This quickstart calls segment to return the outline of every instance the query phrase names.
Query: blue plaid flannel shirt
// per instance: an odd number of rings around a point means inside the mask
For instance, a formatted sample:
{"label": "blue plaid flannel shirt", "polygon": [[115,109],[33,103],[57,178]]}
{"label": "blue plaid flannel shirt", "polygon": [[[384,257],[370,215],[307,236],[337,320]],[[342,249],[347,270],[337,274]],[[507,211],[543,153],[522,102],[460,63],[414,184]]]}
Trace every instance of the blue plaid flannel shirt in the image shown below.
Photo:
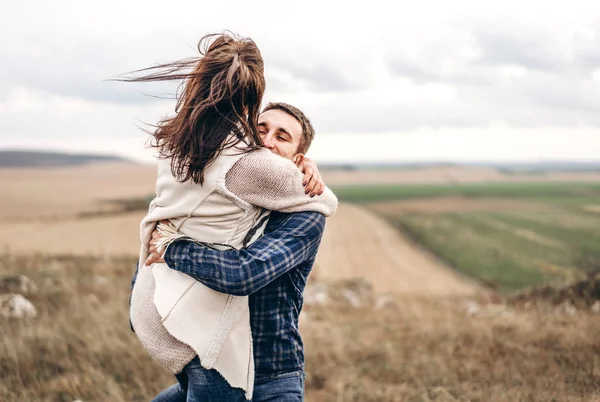
{"label": "blue plaid flannel shirt", "polygon": [[192,277],[214,290],[227,294],[249,296],[249,302],[256,373],[257,377],[290,372],[305,369],[303,344],[298,328],[298,319],[303,303],[303,292],[309,274],[313,266],[325,226],[325,216],[316,212],[281,213],[272,212],[263,236],[246,249],[218,251],[187,240],[176,241],[167,248],[165,260],[169,267]]}

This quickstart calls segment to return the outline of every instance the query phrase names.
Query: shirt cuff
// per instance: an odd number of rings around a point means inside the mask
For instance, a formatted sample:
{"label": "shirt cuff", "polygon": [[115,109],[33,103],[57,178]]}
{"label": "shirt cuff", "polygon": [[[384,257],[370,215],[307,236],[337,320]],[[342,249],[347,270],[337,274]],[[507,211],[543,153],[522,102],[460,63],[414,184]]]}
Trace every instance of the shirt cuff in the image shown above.
{"label": "shirt cuff", "polygon": [[[189,239],[179,239],[167,245],[163,258],[168,266],[173,269],[177,269],[178,264],[192,261],[191,253],[195,251],[194,259],[199,261],[203,253],[204,249],[202,246],[196,244]],[[191,248],[197,246],[193,249]]]}

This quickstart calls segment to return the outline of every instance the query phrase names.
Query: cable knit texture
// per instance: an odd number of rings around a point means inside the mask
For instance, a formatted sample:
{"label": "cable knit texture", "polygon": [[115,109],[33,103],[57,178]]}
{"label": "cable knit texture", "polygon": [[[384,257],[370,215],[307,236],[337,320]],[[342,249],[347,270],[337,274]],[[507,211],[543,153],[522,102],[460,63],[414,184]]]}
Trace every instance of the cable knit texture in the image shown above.
{"label": "cable knit texture", "polygon": [[[327,188],[323,195],[312,198],[305,194],[302,182],[303,175],[292,162],[276,155],[264,148],[238,157],[220,156],[207,170],[205,186],[176,183],[165,163],[160,169],[157,184],[157,197],[151,202],[148,215],[141,224],[142,246],[140,256],[140,269],[132,291],[130,315],[132,324],[136,334],[153,359],[173,373],[179,373],[194,356],[198,355],[204,368],[216,368],[232,386],[244,389],[249,400],[252,396],[254,377],[254,367],[250,334],[248,297],[225,295],[208,288],[190,277],[170,269],[164,264],[155,264],[149,267],[143,266],[147,253],[151,230],[158,220],[169,219],[173,224],[161,228],[165,238],[160,245],[165,248],[173,241],[184,236],[206,243],[216,242],[218,248],[240,248],[248,243],[247,235],[254,240],[262,234],[264,223],[256,233],[251,231],[258,219],[266,217],[262,209],[286,212],[315,211],[331,216],[337,208],[337,197]],[[213,237],[210,232],[202,232],[208,226],[215,231]],[[237,338],[228,335],[235,326]],[[227,219],[234,211],[238,214],[232,219]],[[159,283],[163,293],[157,292]],[[196,191],[193,198],[188,193]]]}
{"label": "cable knit texture", "polygon": [[303,174],[299,171],[291,161],[275,155],[267,149],[261,149],[239,160],[228,172],[226,178],[226,185],[229,190],[248,203],[270,210],[288,213],[306,211],[314,211],[322,213],[326,216],[330,216],[336,211],[338,200],[330,189],[326,188],[322,195],[311,198],[305,193],[305,189],[302,185]]}

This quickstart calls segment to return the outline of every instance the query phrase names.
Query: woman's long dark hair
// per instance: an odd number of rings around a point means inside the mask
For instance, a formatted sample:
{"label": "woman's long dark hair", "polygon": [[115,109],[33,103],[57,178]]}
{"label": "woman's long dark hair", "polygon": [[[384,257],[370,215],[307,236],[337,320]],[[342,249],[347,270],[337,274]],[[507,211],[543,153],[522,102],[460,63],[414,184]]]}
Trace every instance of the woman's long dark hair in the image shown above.
{"label": "woman's long dark hair", "polygon": [[[241,38],[231,34],[207,34],[197,43],[200,57],[173,62],[135,71],[149,74],[139,77],[121,79],[121,81],[140,82],[183,80],[183,89],[177,97],[176,114],[160,121],[152,134],[153,138],[151,145],[159,149],[159,156],[172,159],[171,166],[173,175],[183,182],[191,179],[196,183],[202,184],[204,180],[204,171],[224,149],[231,147],[244,140],[249,144],[248,151],[263,146],[257,127],[261,103],[265,88],[264,67],[262,56],[256,44],[250,38]],[[226,139],[231,133],[236,134],[232,141]]]}

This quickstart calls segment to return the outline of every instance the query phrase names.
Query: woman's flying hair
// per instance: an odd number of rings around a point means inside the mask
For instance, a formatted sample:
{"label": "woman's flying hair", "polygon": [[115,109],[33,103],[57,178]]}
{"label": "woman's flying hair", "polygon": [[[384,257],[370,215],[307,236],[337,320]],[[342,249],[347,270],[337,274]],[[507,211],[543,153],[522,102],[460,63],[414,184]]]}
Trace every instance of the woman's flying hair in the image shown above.
{"label": "woman's flying hair", "polygon": [[160,157],[170,158],[173,175],[183,182],[191,179],[196,183],[202,184],[204,180],[204,171],[224,149],[234,146],[242,140],[248,144],[247,151],[262,147],[257,125],[261,102],[265,88],[263,57],[253,40],[228,33],[206,35],[198,43],[199,57],[185,59],[134,71],[146,75],[130,78],[120,79],[120,81],[143,82],[182,80],[181,90],[178,94],[175,115],[162,119],[151,133],[153,137],[151,145],[159,149]]}

